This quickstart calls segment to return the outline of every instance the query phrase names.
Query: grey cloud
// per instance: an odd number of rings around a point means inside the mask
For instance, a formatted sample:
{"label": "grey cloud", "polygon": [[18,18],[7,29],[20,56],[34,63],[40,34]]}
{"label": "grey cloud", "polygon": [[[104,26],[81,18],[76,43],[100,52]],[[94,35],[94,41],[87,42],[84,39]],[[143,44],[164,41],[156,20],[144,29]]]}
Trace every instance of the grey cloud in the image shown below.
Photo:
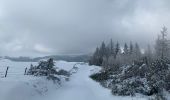
{"label": "grey cloud", "polygon": [[165,25],[170,29],[170,15],[168,12],[170,8],[170,2],[167,0],[117,0],[47,0],[0,0],[0,45],[1,45],[0,49],[1,55],[7,55],[18,56],[22,55],[33,56],[45,55],[58,54],[84,54],[88,53],[93,52],[94,48],[102,41],[106,41],[113,37],[114,42],[119,41],[122,43],[132,41],[140,42],[143,46],[148,43],[152,43],[159,32],[161,27]]}

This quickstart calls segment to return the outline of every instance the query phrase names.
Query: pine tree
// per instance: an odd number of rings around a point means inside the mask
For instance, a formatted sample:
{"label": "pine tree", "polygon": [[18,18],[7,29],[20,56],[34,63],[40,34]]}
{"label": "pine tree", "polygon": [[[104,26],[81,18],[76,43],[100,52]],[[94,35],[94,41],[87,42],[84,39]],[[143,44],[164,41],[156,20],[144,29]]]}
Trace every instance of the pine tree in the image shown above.
{"label": "pine tree", "polygon": [[141,57],[141,50],[138,44],[136,42],[135,46],[134,53],[135,58],[138,59]]}
{"label": "pine tree", "polygon": [[158,37],[156,41],[155,50],[155,54],[156,58],[161,58],[161,49],[162,51],[161,46],[161,42],[160,35],[158,35]]}
{"label": "pine tree", "polygon": [[47,62],[47,73],[48,75],[55,74],[56,74],[56,71],[54,67],[55,66],[54,61],[51,57]]}
{"label": "pine tree", "polygon": [[128,45],[125,43],[123,51],[124,51],[124,55],[127,55],[129,52]]}
{"label": "pine tree", "polygon": [[100,53],[99,52],[99,48],[97,47],[94,53],[89,62],[90,65],[99,65],[99,59]]}
{"label": "pine tree", "polygon": [[163,27],[161,32],[162,38],[161,45],[162,45],[161,58],[163,59],[168,55],[166,55],[168,51],[168,46],[167,42],[168,42],[166,38],[167,34],[167,28],[165,27]]}
{"label": "pine tree", "polygon": [[106,56],[106,50],[107,52],[106,47],[106,46],[104,42],[102,42],[102,44],[100,48],[100,52],[101,58],[105,56]]}
{"label": "pine tree", "polygon": [[130,42],[130,48],[129,53],[132,54],[133,54],[133,50],[134,48],[132,42]]}
{"label": "pine tree", "polygon": [[110,55],[114,55],[114,44],[111,38],[110,45]]}
{"label": "pine tree", "polygon": [[98,47],[97,47],[92,59],[92,64],[96,65],[100,65],[100,52]]}
{"label": "pine tree", "polygon": [[104,57],[103,56],[103,60],[102,65],[104,69],[108,69],[108,58]]}
{"label": "pine tree", "polygon": [[117,43],[115,49],[115,59],[120,52],[120,46],[118,42]]}
{"label": "pine tree", "polygon": [[155,52],[158,59],[159,58],[164,59],[169,57],[169,42],[168,44],[169,40],[167,40],[167,28],[165,27],[163,27],[160,35],[158,35],[158,39],[157,37],[155,48]]}
{"label": "pine tree", "polygon": [[55,66],[54,63],[53,59],[51,58],[46,62],[48,63],[47,68],[50,69],[54,67]]}
{"label": "pine tree", "polygon": [[147,63],[151,64],[149,63],[151,63],[153,59],[153,55],[150,45],[148,45],[146,51],[145,50],[145,55],[147,59]]}
{"label": "pine tree", "polygon": [[107,51],[106,46],[104,42],[102,42],[99,52],[99,66],[101,66],[103,62],[103,58],[107,56]]}

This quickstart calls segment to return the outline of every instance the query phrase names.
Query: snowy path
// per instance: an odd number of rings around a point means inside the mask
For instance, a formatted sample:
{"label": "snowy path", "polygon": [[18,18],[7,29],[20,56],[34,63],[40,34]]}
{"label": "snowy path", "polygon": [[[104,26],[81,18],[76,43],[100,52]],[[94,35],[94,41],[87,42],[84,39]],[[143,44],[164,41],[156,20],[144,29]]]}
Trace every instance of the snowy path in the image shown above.
{"label": "snowy path", "polygon": [[[96,82],[92,80],[89,78],[90,72],[91,69],[95,69],[94,68],[86,65],[79,65],[79,69],[77,73],[72,76],[69,82],[66,83],[60,88],[51,96],[50,95],[50,100],[132,100],[132,98],[130,97],[121,97],[113,96],[110,91],[111,90],[106,89],[102,87]],[[141,98],[135,99],[133,97],[133,100],[142,100]]]}
{"label": "snowy path", "polygon": [[[0,60],[1,65],[0,70],[0,71],[4,71],[6,67],[5,68],[2,66],[11,66],[9,72],[10,73],[20,73],[22,74],[17,74],[15,75],[9,74],[7,78],[0,78],[0,100],[146,100],[146,98],[142,98],[138,97],[138,98],[127,97],[123,97],[113,96],[109,90],[105,88],[104,88],[98,83],[89,78],[92,69],[95,69],[95,66],[91,66],[78,64],[76,67],[79,67],[78,72],[74,74],[70,77],[70,81],[66,82],[63,83],[61,87],[55,86],[52,82],[44,80],[43,78],[39,78],[30,76],[24,76],[23,72],[25,67],[22,66],[28,66],[32,63],[30,62],[14,62],[7,60]],[[69,71],[75,64],[76,62],[57,61],[56,63],[56,67]],[[37,94],[37,90],[44,90],[44,88],[48,88],[48,93],[44,95],[39,95]],[[36,88],[33,86],[37,85]]]}

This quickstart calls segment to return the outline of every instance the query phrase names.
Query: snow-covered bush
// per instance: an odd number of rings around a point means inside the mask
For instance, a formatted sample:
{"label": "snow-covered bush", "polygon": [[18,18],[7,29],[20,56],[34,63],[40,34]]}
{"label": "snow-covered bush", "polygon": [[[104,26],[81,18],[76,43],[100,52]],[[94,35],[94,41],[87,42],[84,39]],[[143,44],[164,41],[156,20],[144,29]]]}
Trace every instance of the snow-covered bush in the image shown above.
{"label": "snow-covered bush", "polygon": [[55,68],[54,69],[54,65],[55,67],[53,59],[50,59],[46,61],[40,61],[38,66],[33,66],[32,64],[28,72],[27,73],[28,75],[43,76],[48,76],[52,74],[56,74],[57,72]]}
{"label": "snow-covered bush", "polygon": [[109,79],[109,74],[106,72],[102,72],[100,73],[96,73],[90,76],[91,78],[99,82],[105,81]]}
{"label": "snow-covered bush", "polygon": [[40,61],[38,65],[39,66],[35,66],[31,65],[30,69],[28,70],[27,75],[41,76],[45,76],[48,80],[53,80],[55,82],[56,81],[60,81],[59,75],[67,76],[68,77],[70,75],[69,72],[65,71],[66,70],[61,70],[57,71],[55,67],[54,62],[52,58],[51,58],[46,61]]}
{"label": "snow-covered bush", "polygon": [[[159,59],[155,61],[150,65],[147,65],[144,61],[140,60],[139,61],[127,66],[120,66],[118,73],[116,70],[114,72],[113,68],[112,70],[99,71],[101,72],[91,75],[91,78],[101,83],[101,85],[107,88],[109,88],[111,89],[113,94],[116,95],[126,96],[129,95],[133,96],[137,93],[150,96],[151,95],[156,95],[156,97],[163,98],[163,94],[162,95],[163,90],[170,91],[170,71],[168,61],[160,59]],[[163,100],[165,99],[161,99]],[[115,72],[116,71],[116,73]]]}
{"label": "snow-covered bush", "polygon": [[[107,47],[104,42],[102,44],[99,49],[98,47],[90,60],[90,65],[94,65],[101,66],[102,70],[98,73],[91,75],[91,78],[101,83],[102,86],[112,89],[112,93],[118,95],[135,95],[136,93],[140,93],[146,95],[156,95],[157,98],[163,98],[159,100],[164,100],[163,94],[162,94],[164,90],[170,92],[170,50],[169,39],[167,39],[167,28],[163,27],[159,36],[158,34],[158,38],[155,43],[155,47],[153,51],[148,45],[148,49],[143,52],[140,51],[142,51],[137,43],[133,44],[132,42],[128,45],[129,44],[125,43],[124,47],[119,45],[118,41],[115,46],[112,40],[111,40]],[[123,47],[122,49],[120,48]]]}
{"label": "snow-covered bush", "polygon": [[113,81],[112,86],[112,93],[116,95],[122,95],[124,96],[127,95],[125,96],[129,95],[134,96],[136,92],[137,93],[141,93],[145,95],[147,95],[150,91],[150,87],[148,86],[147,79],[138,77],[134,77],[132,78],[126,79],[122,81],[119,81],[119,83],[114,83]]}
{"label": "snow-covered bush", "polygon": [[69,77],[70,75],[70,73],[69,72],[62,69],[58,71],[57,74],[59,75],[63,75]]}

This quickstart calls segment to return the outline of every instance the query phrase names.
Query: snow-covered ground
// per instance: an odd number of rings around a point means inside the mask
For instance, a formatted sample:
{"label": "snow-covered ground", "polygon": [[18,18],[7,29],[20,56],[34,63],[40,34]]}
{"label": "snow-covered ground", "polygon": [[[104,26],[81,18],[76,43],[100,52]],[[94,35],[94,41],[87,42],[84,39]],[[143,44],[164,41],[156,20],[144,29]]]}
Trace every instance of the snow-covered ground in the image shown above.
{"label": "snow-covered ground", "polygon": [[[30,66],[31,62],[14,62],[7,60],[0,60],[0,67],[1,77],[3,77],[5,72],[6,66],[9,66],[9,75],[5,78],[0,78],[0,100],[148,100],[144,97],[140,97],[142,96],[136,97],[125,97],[113,96],[109,90],[105,88],[104,88],[98,83],[89,78],[89,75],[99,69],[98,67],[93,66],[89,66],[86,64],[78,64],[75,66],[79,68],[78,69],[77,73],[75,73],[70,77],[70,81],[66,82],[65,82],[60,86],[54,84],[42,78],[39,78],[31,76],[24,76],[24,72],[25,68]],[[55,65],[61,69],[64,69],[68,71],[73,68],[73,66],[77,63],[75,62],[74,62],[57,61]],[[35,62],[31,64],[37,64]],[[45,92],[47,94],[42,94]],[[37,96],[35,96],[39,94],[41,95]]]}
{"label": "snow-covered ground", "polygon": [[[39,99],[33,99],[38,97],[41,95],[47,95],[44,93],[49,93],[51,90],[51,92],[57,90],[60,86],[57,84],[53,84],[53,82],[49,81],[48,81],[44,78],[37,77],[24,75],[24,72],[26,67],[29,68],[31,64],[36,65],[39,63],[35,62],[14,62],[9,60],[4,59],[0,60],[0,100],[37,100]],[[76,62],[68,63],[67,63],[63,61],[56,61],[55,65],[60,69],[64,69],[68,71],[70,70],[75,63]],[[4,78],[5,74],[5,73],[7,66],[9,67],[8,74],[6,78]]]}
{"label": "snow-covered ground", "polygon": [[[94,65],[94,67],[86,65],[78,65],[79,69],[77,73],[73,75],[72,76],[69,82],[65,83],[62,87],[56,90],[57,91],[47,97],[50,100],[146,100],[146,98],[136,97],[137,98],[127,97],[113,96],[110,91],[110,90],[107,89],[102,87],[101,86],[99,83],[97,83],[89,78],[89,74],[90,75],[92,70],[95,69],[97,70],[97,66],[96,69]],[[44,100],[46,100],[45,98]]]}

